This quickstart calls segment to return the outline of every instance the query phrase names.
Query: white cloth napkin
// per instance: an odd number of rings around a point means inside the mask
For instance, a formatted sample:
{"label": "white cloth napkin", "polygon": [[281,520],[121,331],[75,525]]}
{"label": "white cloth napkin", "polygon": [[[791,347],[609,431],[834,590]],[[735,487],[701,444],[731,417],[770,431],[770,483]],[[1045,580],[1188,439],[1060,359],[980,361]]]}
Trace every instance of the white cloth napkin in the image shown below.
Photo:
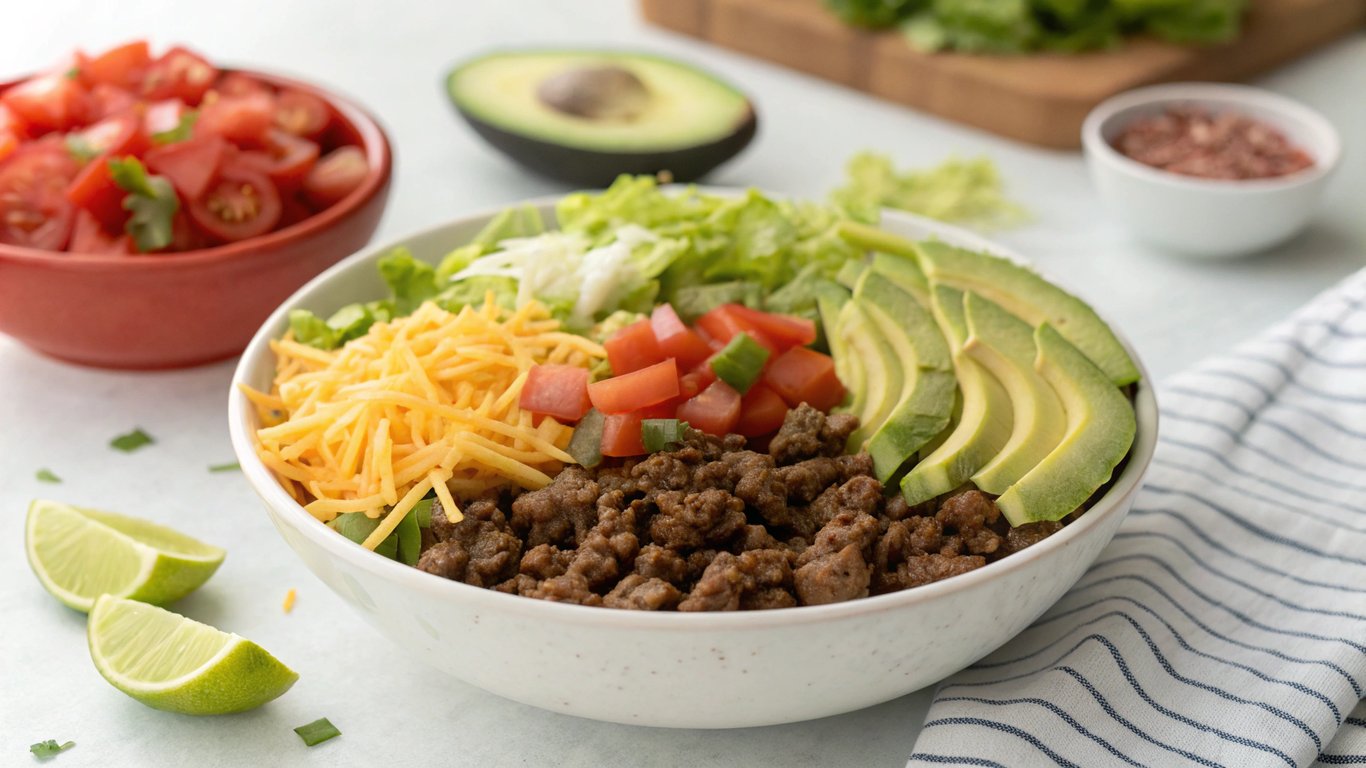
{"label": "white cloth napkin", "polygon": [[1159,387],[1161,423],[1158,447],[1143,490],[1113,542],[1072,590],[1039,621],[994,654],[940,685],[908,765],[982,766],[1263,766],[1366,765],[1366,524],[1366,271],[1325,293],[1286,321],[1230,354],[1207,362]]}

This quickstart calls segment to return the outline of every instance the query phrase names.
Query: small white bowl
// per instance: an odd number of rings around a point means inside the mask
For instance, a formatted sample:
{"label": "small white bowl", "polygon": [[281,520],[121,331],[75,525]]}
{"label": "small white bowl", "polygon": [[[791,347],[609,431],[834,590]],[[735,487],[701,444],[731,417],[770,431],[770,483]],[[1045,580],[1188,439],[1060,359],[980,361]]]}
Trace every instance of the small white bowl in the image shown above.
{"label": "small white bowl", "polygon": [[[1137,435],[1129,456],[1108,492],[1074,523],[1032,547],[968,573],[913,589],[834,604],[761,611],[698,614],[618,610],[557,603],[502,593],[444,579],[364,550],[319,522],[291,498],[257,456],[253,441],[258,419],[238,385],[269,388],[276,366],[269,343],[287,330],[289,310],[303,307],[326,315],[348,303],[372,299],[386,292],[375,263],[396,245],[406,245],[417,258],[432,262],[474,237],[495,213],[486,211],[348,257],[299,290],[265,322],[241,358],[229,392],[229,431],[245,477],[262,500],[282,537],[313,572],[375,628],[411,656],[494,694],[552,711],[619,723],[668,727],[729,728],[794,722],[857,710],[928,686],[990,653],[1033,622],[1076,582],[1109,542],[1131,506],[1153,454],[1157,431],[1156,401],[1145,370],[1136,392]],[[1014,255],[969,232],[908,214],[886,212],[881,226],[895,234]],[[548,222],[554,220],[554,200],[534,201]],[[706,189],[709,193],[735,195],[737,190]]]}
{"label": "small white bowl", "polygon": [[[1236,256],[1264,250],[1288,240],[1305,228],[1341,158],[1341,141],[1332,124],[1317,112],[1293,100],[1262,89],[1241,85],[1202,83],[1184,83],[1146,87],[1119,94],[1096,107],[1087,117],[1082,128],[1083,147],[1093,179],[1109,211],[1138,237],[1160,247],[1183,254],[1208,257]],[[1134,120],[1160,113],[1173,106],[1198,106],[1213,112],[1235,112],[1280,130],[1290,142],[1314,158],[1314,166],[1288,176],[1251,180],[1207,180],[1164,171],[1127,158],[1114,148],[1113,141]]]}

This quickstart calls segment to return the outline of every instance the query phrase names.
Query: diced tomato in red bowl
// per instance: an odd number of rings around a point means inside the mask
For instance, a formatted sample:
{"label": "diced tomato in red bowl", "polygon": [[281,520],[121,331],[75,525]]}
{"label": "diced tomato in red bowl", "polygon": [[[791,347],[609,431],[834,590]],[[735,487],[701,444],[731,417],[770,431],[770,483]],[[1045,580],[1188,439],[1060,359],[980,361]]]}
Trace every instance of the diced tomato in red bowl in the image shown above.
{"label": "diced tomato in red bowl", "polygon": [[[17,137],[19,146],[0,157],[0,188],[10,172],[25,195],[22,205],[45,216],[41,225],[0,241],[0,331],[43,354],[77,364],[123,369],[166,369],[212,362],[238,355],[270,312],[308,280],[365,245],[376,230],[387,201],[392,173],[391,143],[377,120],[352,101],[311,84],[262,72],[213,70],[220,84],[248,82],[312,107],[321,102],[330,114],[330,124],[318,139],[324,150],[315,165],[310,152],[301,153],[309,168],[294,168],[298,154],[290,141],[264,130],[254,159],[231,144],[225,149],[195,132],[192,141],[204,143],[167,154],[168,143],[141,153],[149,172],[200,193],[199,201],[182,200],[173,220],[173,241],[163,252],[139,253],[119,222],[100,224],[98,220],[121,217],[103,174],[72,164],[61,134]],[[137,107],[110,97],[107,82],[122,75],[102,71],[78,98],[58,87],[53,108],[38,103],[46,92],[33,86],[13,101],[49,123],[89,125],[82,133],[96,152],[107,142],[128,142],[115,117]],[[158,101],[144,102],[143,122],[176,120],[171,106],[188,98],[203,108],[230,97],[201,89],[199,59],[182,48],[172,48],[155,70]],[[323,205],[302,198],[308,170],[321,167],[329,152],[343,151],[346,170],[355,169],[363,158],[364,173],[349,181],[350,189]],[[222,207],[253,211],[274,221],[236,228],[210,219]],[[20,120],[4,96],[33,78],[0,84],[0,140]],[[258,103],[210,112],[212,120],[233,120],[238,107],[244,119],[229,130],[250,130]],[[196,173],[196,164],[221,156],[222,167],[214,174]],[[298,119],[276,122],[285,131]],[[337,186],[333,167],[327,182]]]}

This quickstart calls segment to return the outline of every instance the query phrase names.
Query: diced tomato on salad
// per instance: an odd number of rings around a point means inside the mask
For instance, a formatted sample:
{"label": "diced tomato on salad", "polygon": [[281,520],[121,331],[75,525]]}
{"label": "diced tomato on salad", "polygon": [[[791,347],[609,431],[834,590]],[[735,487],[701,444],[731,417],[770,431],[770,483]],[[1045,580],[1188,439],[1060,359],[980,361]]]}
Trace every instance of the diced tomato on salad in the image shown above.
{"label": "diced tomato on salad", "polygon": [[281,89],[242,72],[222,72],[201,55],[179,46],[155,57],[146,41],[133,41],[92,57],[78,52],[62,67],[15,84],[0,93],[0,242],[46,250],[97,253],[173,252],[213,246],[254,237],[297,223],[345,198],[362,184],[369,170],[364,152],[336,137],[334,110],[318,96],[292,88]]}
{"label": "diced tomato on salad", "polygon": [[827,412],[846,396],[830,357],[807,346],[816,340],[815,324],[803,318],[769,313],[736,304],[723,305],[699,318],[695,327],[688,327],[669,304],[660,304],[648,318],[624,327],[603,342],[614,376],[590,383],[587,369],[548,364],[532,367],[519,396],[522,409],[569,423],[579,422],[592,406],[602,413],[601,454],[613,457],[639,456],[649,452],[641,430],[646,419],[675,419],[714,436],[735,433],[751,438],[769,437],[780,428],[788,411],[804,402]]}

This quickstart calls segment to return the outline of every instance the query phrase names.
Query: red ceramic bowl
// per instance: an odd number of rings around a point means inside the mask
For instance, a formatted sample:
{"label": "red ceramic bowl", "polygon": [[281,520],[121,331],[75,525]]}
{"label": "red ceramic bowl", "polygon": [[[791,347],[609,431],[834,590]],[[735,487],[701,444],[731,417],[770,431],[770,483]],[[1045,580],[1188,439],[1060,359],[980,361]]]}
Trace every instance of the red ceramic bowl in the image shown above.
{"label": "red ceramic bowl", "polygon": [[256,71],[240,70],[269,84],[307,91],[330,104],[336,115],[340,141],[360,146],[368,159],[369,175],[358,189],[326,210],[282,230],[232,244],[175,254],[135,256],[52,252],[0,244],[0,330],[39,352],[67,361],[106,368],[147,369],[183,367],[225,359],[241,352],[266,317],[301,285],[337,261],[363,247],[373,235],[387,201],[392,169],[391,147],[381,126],[362,109],[349,101],[305,83]]}

